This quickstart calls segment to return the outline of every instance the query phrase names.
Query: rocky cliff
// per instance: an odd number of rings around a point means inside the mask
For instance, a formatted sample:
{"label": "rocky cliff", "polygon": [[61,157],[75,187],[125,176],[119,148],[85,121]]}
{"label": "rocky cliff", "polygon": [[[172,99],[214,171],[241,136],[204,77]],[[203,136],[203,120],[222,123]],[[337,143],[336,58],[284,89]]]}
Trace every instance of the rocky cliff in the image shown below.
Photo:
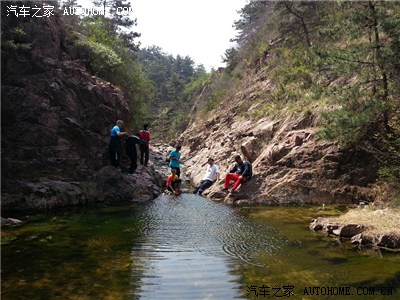
{"label": "rocky cliff", "polygon": [[[318,140],[316,134],[320,122],[316,114],[310,111],[302,114],[280,114],[285,117],[271,117],[267,115],[253,119],[243,112],[243,104],[252,102],[254,96],[270,93],[273,88],[263,70],[249,76],[237,94],[221,103],[221,104],[205,122],[198,118],[191,124],[181,137],[184,148],[183,155],[189,158],[185,165],[194,185],[198,184],[203,175],[208,157],[213,157],[220,168],[222,179],[233,164],[234,155],[239,154],[253,164],[254,177],[240,188],[237,194],[230,196],[220,192],[222,180],[210,188],[208,195],[211,199],[231,203],[296,204],[335,203],[357,203],[361,200],[368,201],[373,199],[373,192],[368,186],[375,178],[377,164],[374,158],[365,151],[350,149],[343,151],[337,143]],[[248,111],[257,110],[258,105],[248,107]]]}
{"label": "rocky cliff", "polygon": [[91,74],[85,67],[85,62],[77,57],[75,48],[65,38],[64,26],[59,15],[40,18],[24,18],[22,22],[10,16],[2,18],[2,31],[15,30],[17,21],[18,29],[26,32],[26,43],[30,45],[28,49],[18,51],[2,50],[2,170],[2,209],[18,208],[47,208],[84,202],[141,199],[153,198],[159,191],[157,176],[152,168],[139,170],[144,174],[135,178],[127,178],[106,166],[108,162],[107,154],[110,128],[120,119],[127,121],[125,129],[129,129],[131,115],[128,100],[117,87]]}

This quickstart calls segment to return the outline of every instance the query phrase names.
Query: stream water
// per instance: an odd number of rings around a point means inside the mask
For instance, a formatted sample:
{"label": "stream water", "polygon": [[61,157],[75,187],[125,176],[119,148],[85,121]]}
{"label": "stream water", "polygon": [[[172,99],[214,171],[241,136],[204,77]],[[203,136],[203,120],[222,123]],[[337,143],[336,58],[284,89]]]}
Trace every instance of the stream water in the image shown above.
{"label": "stream water", "polygon": [[87,207],[32,217],[22,227],[2,228],[1,299],[221,299],[260,299],[275,298],[310,299],[400,299],[400,255],[376,250],[356,250],[353,245],[325,237],[308,229],[309,220],[317,216],[340,214],[340,207],[232,207],[210,201],[198,196],[184,194],[178,197],[163,195],[151,202],[117,206]]}

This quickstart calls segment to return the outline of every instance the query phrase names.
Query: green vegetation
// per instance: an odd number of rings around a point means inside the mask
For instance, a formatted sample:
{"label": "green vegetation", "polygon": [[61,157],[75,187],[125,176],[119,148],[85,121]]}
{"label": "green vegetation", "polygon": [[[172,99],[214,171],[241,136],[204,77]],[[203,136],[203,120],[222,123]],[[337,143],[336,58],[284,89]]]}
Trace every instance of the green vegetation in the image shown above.
{"label": "green vegetation", "polygon": [[[94,0],[94,5],[98,8],[100,4],[109,14],[105,16],[98,15],[90,16],[80,19],[73,15],[69,16],[67,15],[63,16],[67,25],[67,36],[70,40],[78,49],[78,57],[85,60],[89,71],[95,75],[108,81],[121,88],[127,98],[128,98],[132,114],[132,123],[133,127],[139,129],[148,118],[148,103],[150,100],[153,92],[151,83],[147,78],[134,54],[138,51],[138,46],[134,39],[140,35],[130,29],[135,26],[137,21],[120,15],[116,13],[116,7],[130,7],[130,2],[125,0],[111,1],[98,1]],[[63,6],[77,6],[74,0],[65,1]]]}
{"label": "green vegetation", "polygon": [[[223,73],[213,77],[207,84],[208,90],[208,100],[202,96],[200,113],[220,108],[218,104],[231,98],[233,85],[239,90],[247,89],[251,80],[265,81],[264,88],[252,93],[252,97],[238,107],[237,112],[242,116],[257,119],[267,116],[271,118],[308,114],[313,114],[320,126],[318,138],[338,141],[343,148],[359,148],[372,154],[382,167],[375,178],[389,182],[395,188],[400,181],[400,127],[399,123],[400,107],[400,72],[400,7],[397,3],[385,1],[340,1],[336,2],[310,1],[252,1],[240,10],[240,18],[234,25],[238,32],[234,40],[238,46],[226,50],[224,61],[228,64]],[[216,83],[222,79],[226,80],[222,86]]]}
{"label": "green vegetation", "polygon": [[174,138],[184,131],[188,124],[189,120],[188,116],[194,100],[189,97],[190,93],[207,75],[204,66],[198,65],[196,68],[192,59],[188,56],[184,57],[178,56],[174,57],[163,52],[160,47],[153,46],[141,50],[137,53],[138,61],[142,64],[144,72],[151,81],[153,85],[154,94],[149,106],[151,116],[157,116],[151,121],[155,138]]}
{"label": "green vegetation", "polygon": [[26,35],[27,35],[23,28],[22,28],[18,26],[13,28],[12,28],[7,32],[3,32],[3,30],[1,34],[2,38],[2,50],[5,50],[5,54],[9,55],[16,51],[26,51],[30,49],[31,48],[31,44],[27,42]]}

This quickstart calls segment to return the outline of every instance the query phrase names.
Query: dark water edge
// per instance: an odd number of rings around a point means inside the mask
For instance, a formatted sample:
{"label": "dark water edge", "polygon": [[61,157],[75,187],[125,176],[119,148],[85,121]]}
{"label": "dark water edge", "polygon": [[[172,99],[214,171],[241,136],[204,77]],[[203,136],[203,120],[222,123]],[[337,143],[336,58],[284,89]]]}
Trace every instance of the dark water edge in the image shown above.
{"label": "dark water edge", "polygon": [[162,196],[149,203],[135,203],[127,205],[85,207],[36,215],[28,218],[27,223],[20,227],[2,229],[1,299],[257,299],[261,298],[324,299],[400,299],[400,255],[373,250],[358,250],[348,243],[325,237],[308,229],[309,220],[318,216],[341,214],[344,208],[340,206],[323,207],[246,207],[234,208],[188,194],[179,197]]}

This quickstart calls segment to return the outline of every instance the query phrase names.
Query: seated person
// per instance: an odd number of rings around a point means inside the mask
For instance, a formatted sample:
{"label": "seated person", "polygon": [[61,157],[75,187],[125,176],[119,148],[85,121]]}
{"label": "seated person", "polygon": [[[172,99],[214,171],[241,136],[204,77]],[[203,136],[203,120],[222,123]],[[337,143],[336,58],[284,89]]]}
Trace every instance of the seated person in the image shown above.
{"label": "seated person", "polygon": [[215,182],[220,179],[219,178],[219,170],[218,166],[214,164],[214,159],[212,158],[208,158],[208,165],[207,165],[205,174],[199,185],[193,192],[194,193],[192,194],[201,195],[204,190],[208,188]]}
{"label": "seated person", "polygon": [[166,182],[166,186],[167,190],[175,194],[176,195],[180,195],[182,192],[180,188],[181,180],[176,173],[176,169],[172,168],[174,169],[171,169],[171,173],[168,177]]}
{"label": "seated person", "polygon": [[[247,161],[243,161],[239,155],[236,155],[234,159],[236,163],[226,176],[225,178],[223,191],[225,191],[234,192],[239,186],[241,184],[244,182],[249,180],[252,176],[252,168],[251,164]],[[235,181],[231,189],[228,189],[231,181]]]}

